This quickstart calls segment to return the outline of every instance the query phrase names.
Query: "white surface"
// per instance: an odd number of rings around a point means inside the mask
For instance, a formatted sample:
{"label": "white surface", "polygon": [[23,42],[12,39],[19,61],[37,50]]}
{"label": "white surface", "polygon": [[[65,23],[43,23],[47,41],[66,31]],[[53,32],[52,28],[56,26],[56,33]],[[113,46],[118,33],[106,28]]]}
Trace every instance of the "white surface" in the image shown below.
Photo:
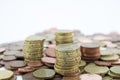
{"label": "white surface", "polygon": [[0,0],[0,43],[7,42],[15,41],[24,39],[28,36],[37,32],[39,32],[45,29],[47,29],[51,27],[57,27],[60,29],[80,29],[83,33],[87,34],[91,34],[96,32],[100,32],[107,33],[111,31],[119,31],[120,33],[120,0]]}

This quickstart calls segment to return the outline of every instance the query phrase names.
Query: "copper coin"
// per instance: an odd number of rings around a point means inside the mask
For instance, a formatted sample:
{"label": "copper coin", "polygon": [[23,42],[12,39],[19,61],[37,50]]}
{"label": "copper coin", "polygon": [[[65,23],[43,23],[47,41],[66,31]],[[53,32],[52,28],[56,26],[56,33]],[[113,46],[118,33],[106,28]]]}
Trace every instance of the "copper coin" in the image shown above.
{"label": "copper coin", "polygon": [[44,63],[53,64],[55,64],[56,60],[55,58],[48,57],[44,57],[42,59],[41,57],[41,61]]}
{"label": "copper coin", "polygon": [[28,67],[24,67],[22,68],[18,68],[18,72],[21,73],[26,73],[31,72],[35,70],[35,68]]}
{"label": "copper coin", "polygon": [[24,61],[16,60],[17,61],[12,61],[10,62],[10,66],[14,68],[18,68],[26,66],[26,63]]}
{"label": "copper coin", "polygon": [[93,55],[84,53],[83,56],[90,58],[100,58],[100,54],[99,53],[97,54],[91,54]]}
{"label": "copper coin", "polygon": [[81,75],[80,76],[80,80],[102,80],[102,77],[100,75],[94,74],[83,74]]}
{"label": "copper coin", "polygon": [[46,66],[53,68],[54,66],[54,64],[44,63]]}
{"label": "copper coin", "polygon": [[30,61],[32,62],[28,62],[27,65],[31,67],[39,67],[43,65],[44,64],[39,61]]}
{"label": "copper coin", "polygon": [[99,61],[97,61],[93,62],[97,65],[102,66],[111,66],[111,62]]}
{"label": "copper coin", "polygon": [[111,62],[112,65],[120,65],[120,59],[119,59],[116,61]]}
{"label": "copper coin", "polygon": [[7,49],[4,48],[0,48],[0,53],[2,53]]}
{"label": "copper coin", "polygon": [[56,57],[55,54],[55,48],[48,48],[45,50],[45,54],[50,57]]}
{"label": "copper coin", "polygon": [[16,57],[14,56],[4,56],[3,59],[5,61],[9,61],[16,60]]}

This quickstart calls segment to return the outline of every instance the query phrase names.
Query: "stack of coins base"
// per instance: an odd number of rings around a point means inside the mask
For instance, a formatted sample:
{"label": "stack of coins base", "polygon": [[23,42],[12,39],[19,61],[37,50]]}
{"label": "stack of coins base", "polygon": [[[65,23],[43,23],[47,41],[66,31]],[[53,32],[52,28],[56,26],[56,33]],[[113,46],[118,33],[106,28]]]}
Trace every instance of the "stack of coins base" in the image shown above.
{"label": "stack of coins base", "polygon": [[56,54],[56,62],[54,68],[56,72],[64,76],[69,76],[75,74],[79,72],[79,65],[81,58],[80,59],[81,54],[80,53],[79,46],[72,44],[59,44],[61,45],[57,45],[55,49],[56,51],[55,50]]}

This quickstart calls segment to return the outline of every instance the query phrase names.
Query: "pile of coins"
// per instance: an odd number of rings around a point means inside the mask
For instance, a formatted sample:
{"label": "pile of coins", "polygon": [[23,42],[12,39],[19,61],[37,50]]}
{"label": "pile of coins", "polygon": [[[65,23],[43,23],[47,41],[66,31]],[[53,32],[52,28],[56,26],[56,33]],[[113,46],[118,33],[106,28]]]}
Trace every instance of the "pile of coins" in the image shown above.
{"label": "pile of coins", "polygon": [[74,44],[60,44],[58,45],[57,45],[55,49],[56,55],[56,62],[54,68],[56,72],[64,76],[72,76],[77,73],[79,73],[79,64],[81,59],[80,55],[81,57],[80,49],[79,51],[79,46]]}
{"label": "pile of coins", "polygon": [[55,38],[56,44],[60,44],[71,43],[73,42],[73,32],[68,30],[60,30],[62,31],[57,31],[55,34]]}
{"label": "pile of coins", "polygon": [[27,38],[24,43],[24,50],[23,48],[24,53],[24,57],[26,62],[38,61],[41,60],[42,56],[43,58],[43,48],[44,38],[42,38],[39,36],[31,36]]}
{"label": "pile of coins", "polygon": [[82,54],[82,58],[89,61],[93,61],[99,59],[100,58],[100,54],[99,45],[95,43],[83,43],[80,48]]}

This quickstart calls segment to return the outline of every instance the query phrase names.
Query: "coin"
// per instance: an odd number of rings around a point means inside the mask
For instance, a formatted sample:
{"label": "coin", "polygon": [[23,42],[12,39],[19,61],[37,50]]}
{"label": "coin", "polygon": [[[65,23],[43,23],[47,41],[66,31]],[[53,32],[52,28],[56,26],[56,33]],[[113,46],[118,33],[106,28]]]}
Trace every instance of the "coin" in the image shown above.
{"label": "coin", "polygon": [[104,79],[102,80],[113,80],[112,77],[108,76],[106,76],[102,78]]}
{"label": "coin", "polygon": [[106,74],[109,70],[109,68],[104,66],[98,66],[93,63],[88,64],[85,68],[85,71],[89,73],[100,74]]}
{"label": "coin", "polygon": [[7,78],[7,80],[11,78],[13,76],[13,72],[9,70],[0,70],[0,80],[6,80]]}
{"label": "coin", "polygon": [[14,56],[4,56],[3,59],[3,61],[9,61],[16,60],[16,57]]}
{"label": "coin", "polygon": [[33,74],[36,78],[49,79],[54,77],[55,73],[56,72],[52,69],[39,69],[35,71],[34,70]]}
{"label": "coin", "polygon": [[115,74],[118,75],[116,74],[120,75],[120,66],[114,66],[110,68],[110,71]]}
{"label": "coin", "polygon": [[43,65],[40,61],[31,61],[27,63],[29,65],[27,66],[34,67],[39,67]]}
{"label": "coin", "polygon": [[111,62],[101,61],[96,61],[94,62],[96,65],[103,66],[111,66]]}
{"label": "coin", "polygon": [[24,61],[16,60],[17,61],[12,61],[10,62],[10,66],[14,68],[18,68],[26,66],[26,63]]}
{"label": "coin", "polygon": [[50,64],[55,64],[56,60],[55,58],[47,57],[42,57],[41,60],[42,62]]}
{"label": "coin", "polygon": [[100,75],[94,74],[83,74],[81,75],[80,76],[80,80],[102,80],[102,77]]}
{"label": "coin", "polygon": [[119,59],[119,56],[115,54],[116,55],[105,56],[103,56],[99,59],[106,61],[114,61]]}
{"label": "coin", "polygon": [[7,51],[3,53],[4,55],[9,56],[14,56],[16,54],[22,53],[19,51]]}

